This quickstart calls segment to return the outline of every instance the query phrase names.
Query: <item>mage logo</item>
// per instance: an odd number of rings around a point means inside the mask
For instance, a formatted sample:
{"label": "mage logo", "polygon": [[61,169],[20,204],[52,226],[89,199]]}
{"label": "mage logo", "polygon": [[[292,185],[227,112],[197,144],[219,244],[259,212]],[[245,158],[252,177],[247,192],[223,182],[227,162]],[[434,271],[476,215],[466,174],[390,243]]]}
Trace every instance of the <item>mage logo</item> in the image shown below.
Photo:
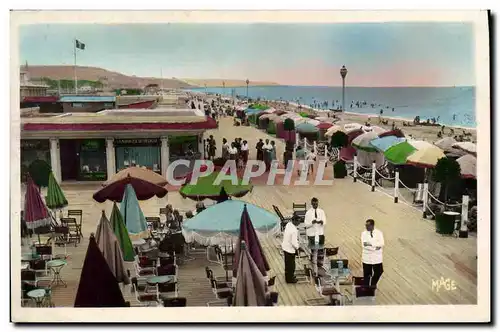
{"label": "mage logo", "polygon": [[432,290],[436,292],[437,294],[440,290],[449,291],[453,291],[457,289],[455,280],[448,278],[441,277],[440,279],[433,279],[432,282]]}

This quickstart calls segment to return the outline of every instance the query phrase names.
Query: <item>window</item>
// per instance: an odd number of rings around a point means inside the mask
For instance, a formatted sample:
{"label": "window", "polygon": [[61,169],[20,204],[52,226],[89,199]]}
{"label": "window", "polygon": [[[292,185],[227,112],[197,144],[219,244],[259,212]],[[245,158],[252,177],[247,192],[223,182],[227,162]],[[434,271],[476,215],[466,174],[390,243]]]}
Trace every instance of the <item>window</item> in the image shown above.
{"label": "window", "polygon": [[84,104],[82,103],[72,103],[72,107],[77,108],[83,108],[84,106]]}

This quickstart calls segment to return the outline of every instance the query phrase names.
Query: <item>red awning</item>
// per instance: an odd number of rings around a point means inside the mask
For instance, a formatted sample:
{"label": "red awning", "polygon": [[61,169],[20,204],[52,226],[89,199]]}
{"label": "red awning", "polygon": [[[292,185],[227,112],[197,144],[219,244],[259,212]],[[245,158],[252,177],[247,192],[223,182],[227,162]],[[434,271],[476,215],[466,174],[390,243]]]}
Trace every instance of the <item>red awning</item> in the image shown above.
{"label": "red awning", "polygon": [[28,96],[23,98],[22,102],[37,103],[52,103],[60,101],[58,96]]}
{"label": "red awning", "polygon": [[212,129],[218,128],[215,120],[209,117],[208,117],[206,121],[189,123],[132,123],[128,124],[120,123],[25,123],[23,126],[23,130],[28,131],[115,131],[138,130],[189,130]]}

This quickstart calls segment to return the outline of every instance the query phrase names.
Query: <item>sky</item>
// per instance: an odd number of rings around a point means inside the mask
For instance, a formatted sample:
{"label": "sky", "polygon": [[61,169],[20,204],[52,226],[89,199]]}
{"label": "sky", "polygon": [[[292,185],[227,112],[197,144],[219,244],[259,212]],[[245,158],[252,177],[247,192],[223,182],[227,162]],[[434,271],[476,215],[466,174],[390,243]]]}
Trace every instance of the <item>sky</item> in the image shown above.
{"label": "sky", "polygon": [[20,62],[35,65],[74,65],[74,38],[86,44],[85,50],[77,52],[77,65],[99,67],[129,75],[170,78],[223,79],[234,79],[275,82],[285,85],[341,86],[340,68],[344,65],[348,68],[346,86],[475,86],[474,55],[474,34],[472,24],[458,23],[395,23],[275,24],[140,24],[105,25],[101,24],[61,24],[27,25],[20,28]]}

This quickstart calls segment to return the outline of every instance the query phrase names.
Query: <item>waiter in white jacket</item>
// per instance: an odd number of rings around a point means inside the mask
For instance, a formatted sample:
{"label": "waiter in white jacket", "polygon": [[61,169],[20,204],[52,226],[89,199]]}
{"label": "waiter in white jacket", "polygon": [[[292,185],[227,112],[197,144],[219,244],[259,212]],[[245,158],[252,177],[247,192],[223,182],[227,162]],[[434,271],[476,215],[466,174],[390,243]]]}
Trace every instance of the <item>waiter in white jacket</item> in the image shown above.
{"label": "waiter in white jacket", "polygon": [[323,266],[324,250],[322,248],[325,242],[324,230],[324,226],[326,223],[326,215],[323,209],[319,208],[319,201],[315,196],[311,200],[311,208],[306,212],[304,221],[306,229],[306,234],[308,238],[309,246],[315,248],[317,243],[321,250],[311,249],[311,260],[314,263],[315,254],[317,253],[317,258],[316,262],[318,267]]}
{"label": "waiter in white jacket", "polygon": [[298,238],[299,234],[296,226],[301,222],[298,218],[294,218],[286,224],[285,229],[283,235],[282,248],[284,253],[285,273],[285,281],[288,283],[297,283],[297,280],[295,276],[295,258],[297,251],[299,248],[299,242]]}
{"label": "waiter in white jacket", "polygon": [[368,219],[365,224],[366,230],[362,232],[361,236],[362,248],[362,258],[364,279],[365,285],[375,288],[383,272],[383,264],[382,266],[384,241],[383,234],[379,229],[375,229],[375,221],[372,219]]}

